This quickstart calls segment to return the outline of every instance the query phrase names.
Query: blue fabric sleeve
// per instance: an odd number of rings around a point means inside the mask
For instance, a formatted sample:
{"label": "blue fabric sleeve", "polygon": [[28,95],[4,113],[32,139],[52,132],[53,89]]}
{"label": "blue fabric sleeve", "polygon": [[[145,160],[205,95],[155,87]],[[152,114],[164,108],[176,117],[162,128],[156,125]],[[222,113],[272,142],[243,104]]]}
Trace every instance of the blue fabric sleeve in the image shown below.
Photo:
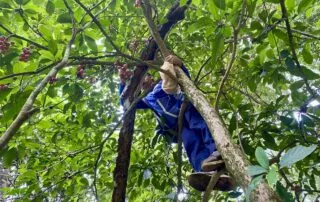
{"label": "blue fabric sleeve", "polygon": [[[124,101],[121,95],[125,87],[125,83],[120,83],[119,86],[119,92],[120,102],[121,106],[124,106]],[[137,103],[136,108],[139,109],[147,109],[150,107],[142,100],[141,100]]]}

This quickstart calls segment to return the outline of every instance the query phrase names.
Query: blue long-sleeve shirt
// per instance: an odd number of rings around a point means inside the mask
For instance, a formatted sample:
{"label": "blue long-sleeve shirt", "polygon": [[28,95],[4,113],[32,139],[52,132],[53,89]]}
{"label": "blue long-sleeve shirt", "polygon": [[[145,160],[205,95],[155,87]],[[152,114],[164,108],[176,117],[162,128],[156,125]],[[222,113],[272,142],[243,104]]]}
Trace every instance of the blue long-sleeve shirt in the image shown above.
{"label": "blue long-sleeve shirt", "polygon": [[[196,171],[201,171],[201,162],[211,154],[216,148],[213,140],[206,124],[204,120],[193,105],[189,104],[185,112],[182,130],[182,138],[184,145],[186,151],[190,161]],[[149,93],[140,101],[136,105],[137,109],[152,109],[158,121],[157,134],[167,135],[170,134],[173,138],[174,136],[169,132],[173,130],[177,132],[178,118],[179,112],[184,99],[183,93],[171,94],[167,94],[162,88],[162,80],[154,86],[153,90]],[[120,96],[125,87],[125,84],[120,84],[119,90]],[[189,74],[186,68],[183,66],[182,68],[189,78],[190,78]],[[120,99],[121,104],[123,105],[123,99]],[[176,137],[171,139],[176,140]]]}

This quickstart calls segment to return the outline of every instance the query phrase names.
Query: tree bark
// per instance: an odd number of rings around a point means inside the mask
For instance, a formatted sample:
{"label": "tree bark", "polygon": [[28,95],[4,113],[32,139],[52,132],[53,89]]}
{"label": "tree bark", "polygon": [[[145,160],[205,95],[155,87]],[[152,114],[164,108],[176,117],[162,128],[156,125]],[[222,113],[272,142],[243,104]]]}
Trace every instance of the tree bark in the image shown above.
{"label": "tree bark", "polygon": [[116,160],[116,166],[114,172],[114,188],[112,196],[112,201],[115,202],[121,202],[125,201],[127,181],[128,170],[130,162],[131,147],[132,143],[134,128],[135,112],[137,111],[133,108],[124,119],[125,120],[122,127],[120,131],[118,142],[118,156]]}

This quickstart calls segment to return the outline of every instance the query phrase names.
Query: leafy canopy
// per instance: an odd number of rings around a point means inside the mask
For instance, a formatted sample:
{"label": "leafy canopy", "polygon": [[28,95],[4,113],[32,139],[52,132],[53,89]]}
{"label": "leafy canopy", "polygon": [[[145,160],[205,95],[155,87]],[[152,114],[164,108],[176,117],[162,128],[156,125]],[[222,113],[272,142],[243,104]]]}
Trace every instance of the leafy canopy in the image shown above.
{"label": "leafy canopy", "polygon": [[[293,39],[291,44],[278,0],[247,0],[247,7],[238,37],[236,60],[225,85],[219,107],[222,116],[235,142],[240,145],[254,165],[247,171],[254,177],[253,185],[263,178],[287,200],[293,200],[292,195],[302,198],[306,195],[311,200],[315,199],[320,190],[319,149],[318,145],[320,121],[319,99],[320,73],[319,65],[320,15],[320,3],[316,0],[285,0]],[[94,200],[93,185],[97,186],[98,194],[103,201],[110,201],[113,185],[112,173],[115,163],[118,130],[107,141],[97,169],[95,182],[95,164],[98,153],[97,147],[119,121],[123,113],[119,103],[117,86],[119,81],[114,62],[127,63],[132,70],[136,62],[118,53],[87,13],[75,1],[67,1],[74,13],[77,28],[82,30],[75,39],[67,67],[63,68],[49,83],[37,98],[34,107],[39,109],[19,130],[5,150],[1,151],[1,165],[9,171],[11,184],[1,190],[5,198],[14,198],[19,200],[82,201]],[[71,36],[72,23],[68,10],[62,0],[0,0],[0,35],[8,39],[9,48],[0,53],[0,131],[2,135],[14,119],[30,94],[53,66],[62,59],[67,43]],[[238,21],[242,3],[240,0],[194,0],[187,10],[185,19],[177,24],[168,34],[167,44],[184,62],[190,71],[193,80],[199,73],[197,86],[206,94],[208,99],[213,101],[231,57],[233,29]],[[161,136],[155,135],[155,120],[151,111],[140,111],[136,117],[134,141],[128,180],[127,197],[133,201],[166,201],[175,197],[177,159],[176,146],[169,143]],[[109,37],[122,53],[138,59],[150,35],[141,10],[128,0],[115,0],[105,1],[86,0],[82,2],[96,17]],[[153,1],[156,24],[164,23],[173,0]],[[185,157],[182,169],[186,195],[180,196],[194,202],[201,197],[199,193],[190,188],[185,180],[192,170]],[[215,194],[215,201],[239,197],[239,192]],[[311,95],[305,86],[307,82],[315,93]],[[294,58],[291,47],[295,49],[300,66]],[[29,48],[30,54],[24,53],[23,48]],[[157,78],[156,70],[149,70]],[[187,1],[181,0],[179,4],[184,5]],[[85,71],[79,76],[80,68]]]}

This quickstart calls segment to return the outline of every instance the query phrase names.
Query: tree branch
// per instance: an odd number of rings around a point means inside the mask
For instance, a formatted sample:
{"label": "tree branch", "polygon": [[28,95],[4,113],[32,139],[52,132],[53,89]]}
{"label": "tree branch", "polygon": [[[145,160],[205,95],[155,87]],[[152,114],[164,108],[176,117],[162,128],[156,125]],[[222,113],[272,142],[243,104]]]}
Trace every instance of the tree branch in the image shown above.
{"label": "tree branch", "polygon": [[177,151],[178,158],[178,162],[177,175],[178,179],[177,188],[177,197],[182,190],[182,170],[181,172],[182,166],[182,131],[184,119],[184,115],[187,108],[189,102],[185,99],[182,104],[180,110],[178,118],[178,153]]}
{"label": "tree branch", "polygon": [[45,50],[50,50],[47,47],[43,46],[42,45],[35,42],[31,40],[24,37],[18,35],[14,33],[4,26],[5,25],[0,24],[0,27],[6,31],[6,32],[10,34],[10,37],[12,37],[20,39],[25,41],[37,47]]}
{"label": "tree branch", "polygon": [[243,0],[241,11],[239,18],[239,20],[237,25],[234,29],[233,34],[233,38],[232,53],[230,61],[226,71],[219,86],[218,93],[217,93],[214,107],[217,112],[218,110],[219,100],[221,96],[222,91],[225,83],[228,77],[234,62],[236,58],[238,40],[237,40],[240,29],[243,22],[242,22],[244,14],[245,14],[247,5],[247,1],[245,0]]}
{"label": "tree branch", "polygon": [[302,78],[306,86],[307,91],[313,96],[315,96],[315,93],[310,86],[310,85],[303,72],[295,50],[293,36],[290,24],[288,17],[287,10],[285,4],[285,0],[280,0],[280,2],[282,13],[283,19],[285,20],[288,36],[289,44],[292,54],[293,60],[294,60],[296,64],[298,69],[300,72],[302,76]]}
{"label": "tree branch", "polygon": [[42,33],[37,30],[34,29],[29,23],[25,17],[23,13],[25,11],[21,8],[17,9],[17,11],[22,19],[25,23],[36,35],[40,37],[44,40],[46,41],[48,40],[44,38],[42,34]]}
{"label": "tree branch", "polygon": [[210,198],[210,193],[211,193],[219,178],[222,174],[226,172],[223,168],[222,170],[221,170],[216,173],[212,175],[208,185],[204,194],[203,199],[202,201],[204,202],[208,202]]}

